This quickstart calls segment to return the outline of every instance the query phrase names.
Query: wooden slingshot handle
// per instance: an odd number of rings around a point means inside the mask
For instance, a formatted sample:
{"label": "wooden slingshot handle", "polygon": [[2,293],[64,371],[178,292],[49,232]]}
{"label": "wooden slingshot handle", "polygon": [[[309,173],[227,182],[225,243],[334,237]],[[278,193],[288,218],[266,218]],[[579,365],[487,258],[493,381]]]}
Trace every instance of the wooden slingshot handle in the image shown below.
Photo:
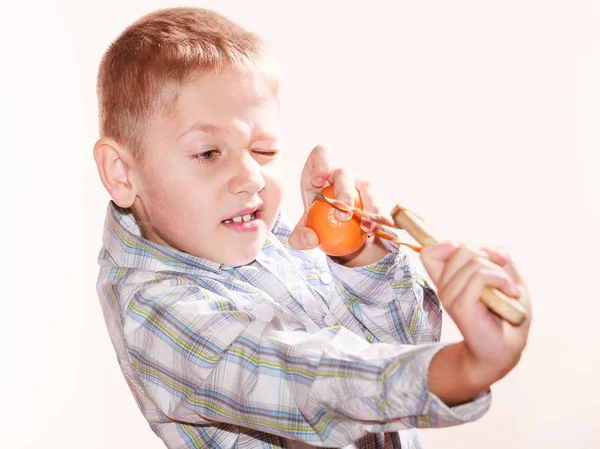
{"label": "wooden slingshot handle", "polygon": [[[495,288],[485,288],[480,298],[487,307],[501,318],[514,325],[519,325],[526,319],[526,312],[523,306],[516,300],[505,295]],[[415,214],[399,205],[396,205],[392,210],[391,215],[394,222],[398,227],[405,230],[418,242],[424,247],[437,243],[437,241],[432,235],[428,233],[420,219]]]}

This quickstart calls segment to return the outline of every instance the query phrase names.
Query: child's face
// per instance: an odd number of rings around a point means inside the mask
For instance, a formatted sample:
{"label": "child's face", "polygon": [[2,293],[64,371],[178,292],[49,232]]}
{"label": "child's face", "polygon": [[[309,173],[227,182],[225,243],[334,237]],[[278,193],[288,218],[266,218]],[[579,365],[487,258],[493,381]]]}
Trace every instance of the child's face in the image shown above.
{"label": "child's face", "polygon": [[[242,75],[232,70],[223,70],[219,75],[211,72],[202,75],[182,91],[172,114],[153,123],[144,137],[146,142],[144,160],[139,172],[140,189],[133,207],[147,239],[219,263],[235,266],[246,264],[255,259],[273,225],[282,200],[282,171],[279,152],[279,102],[271,81],[260,74],[254,76]],[[253,215],[249,222],[225,221],[234,217]],[[256,215],[250,212],[258,207]]]}

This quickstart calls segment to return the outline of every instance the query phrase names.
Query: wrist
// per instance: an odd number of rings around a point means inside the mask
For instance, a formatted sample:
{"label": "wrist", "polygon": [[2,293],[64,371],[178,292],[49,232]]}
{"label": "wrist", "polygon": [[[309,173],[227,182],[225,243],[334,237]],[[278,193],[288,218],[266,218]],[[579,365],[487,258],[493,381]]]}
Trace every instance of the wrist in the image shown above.
{"label": "wrist", "polygon": [[449,406],[455,406],[471,400],[479,394],[488,390],[492,383],[482,371],[480,366],[476,363],[463,341],[443,347],[432,359],[429,367],[428,380],[428,389]]}
{"label": "wrist", "polygon": [[463,341],[457,344],[460,346],[461,358],[460,367],[461,365],[461,375],[470,390],[480,392],[487,390],[497,379],[495,377],[492,372],[493,372],[485,363],[478,360],[469,349],[466,343]]}
{"label": "wrist", "polygon": [[389,252],[378,237],[373,236],[369,236],[363,246],[356,251],[345,256],[341,256],[333,258],[338,264],[348,267],[356,267],[365,266],[377,262],[386,256]]}

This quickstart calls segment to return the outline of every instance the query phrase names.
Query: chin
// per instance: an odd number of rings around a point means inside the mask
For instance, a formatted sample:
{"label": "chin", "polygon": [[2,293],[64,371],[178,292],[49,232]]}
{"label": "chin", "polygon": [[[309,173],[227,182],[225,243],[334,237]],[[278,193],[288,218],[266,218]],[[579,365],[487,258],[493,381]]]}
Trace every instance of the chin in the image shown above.
{"label": "chin", "polygon": [[253,257],[241,258],[239,256],[229,261],[225,261],[224,264],[227,265],[234,267],[239,267],[244,266],[249,264],[255,260],[256,256]]}
{"label": "chin", "polygon": [[242,250],[240,248],[236,248],[234,253],[228,261],[224,262],[225,264],[236,267],[245,265],[249,264],[254,261],[262,249],[264,242],[261,242],[261,244],[256,243],[249,247]]}

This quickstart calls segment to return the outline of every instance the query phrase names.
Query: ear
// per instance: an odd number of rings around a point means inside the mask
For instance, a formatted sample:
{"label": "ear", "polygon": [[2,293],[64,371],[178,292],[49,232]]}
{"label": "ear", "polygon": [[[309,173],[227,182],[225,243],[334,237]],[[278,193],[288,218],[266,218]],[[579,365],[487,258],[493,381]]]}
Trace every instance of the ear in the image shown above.
{"label": "ear", "polygon": [[104,186],[109,193],[115,203],[122,208],[128,208],[132,206],[137,195],[137,191],[134,173],[134,162],[130,152],[111,139],[103,137],[96,142],[94,149],[94,156],[101,180]]}

